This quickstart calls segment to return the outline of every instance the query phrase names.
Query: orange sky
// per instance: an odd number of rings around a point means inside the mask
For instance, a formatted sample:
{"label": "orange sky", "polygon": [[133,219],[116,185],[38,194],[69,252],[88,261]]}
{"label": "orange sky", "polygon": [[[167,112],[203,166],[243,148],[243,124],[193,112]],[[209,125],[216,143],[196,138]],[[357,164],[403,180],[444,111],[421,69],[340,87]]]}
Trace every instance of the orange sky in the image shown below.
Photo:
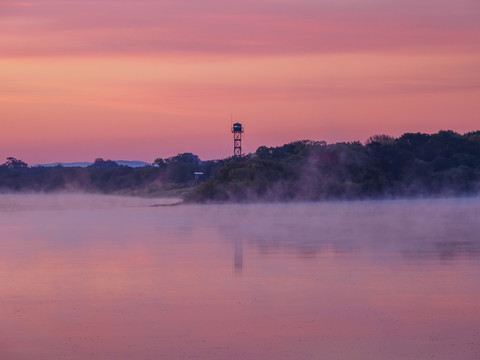
{"label": "orange sky", "polygon": [[0,144],[0,158],[15,156],[31,164],[59,161],[90,161],[97,157],[149,161],[183,152],[194,152],[204,159],[221,158],[231,155],[230,113],[245,125],[244,151],[251,152],[261,145],[273,146],[300,139],[335,141],[365,140],[370,134],[385,133],[396,136],[406,132],[435,132],[443,128],[463,132],[479,129],[480,95],[480,2],[476,0],[432,0],[395,2],[387,0],[250,0],[234,1],[206,0],[169,1],[157,0],[65,0],[7,1],[0,2],[0,124],[4,135]]}

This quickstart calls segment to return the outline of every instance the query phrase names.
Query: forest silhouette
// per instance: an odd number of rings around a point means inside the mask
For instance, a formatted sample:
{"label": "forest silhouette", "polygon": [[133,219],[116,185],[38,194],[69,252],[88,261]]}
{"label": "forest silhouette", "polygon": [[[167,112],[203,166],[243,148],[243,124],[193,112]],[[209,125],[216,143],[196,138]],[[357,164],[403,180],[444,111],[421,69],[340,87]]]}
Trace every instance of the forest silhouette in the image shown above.
{"label": "forest silhouette", "polygon": [[331,144],[322,141],[302,140],[275,147],[260,146],[254,153],[220,160],[201,161],[197,155],[185,153],[165,159],[157,158],[148,166],[137,168],[119,165],[113,161],[99,158],[89,167],[30,167],[23,161],[10,156],[0,167],[0,192],[81,192],[132,195],[153,197],[164,196],[178,196],[192,202],[223,202],[276,201],[311,201],[341,199],[364,199],[477,195],[480,190],[480,131],[470,132],[462,135],[452,131],[440,131],[434,134],[408,133],[396,138],[385,135],[373,135],[363,144],[359,142],[342,142]]}

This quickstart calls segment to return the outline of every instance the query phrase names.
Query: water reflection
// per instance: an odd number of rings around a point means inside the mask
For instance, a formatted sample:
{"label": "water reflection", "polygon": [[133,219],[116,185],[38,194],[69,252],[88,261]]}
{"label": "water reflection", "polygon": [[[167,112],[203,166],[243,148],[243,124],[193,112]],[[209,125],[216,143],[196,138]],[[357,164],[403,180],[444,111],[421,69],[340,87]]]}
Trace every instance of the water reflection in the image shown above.
{"label": "water reflection", "polygon": [[[256,246],[263,255],[272,255],[287,252],[302,258],[315,258],[325,252],[332,252],[338,255],[356,254],[360,252],[371,253],[383,253],[388,257],[401,255],[406,258],[440,259],[445,260],[461,257],[480,258],[480,239],[477,235],[480,231],[480,199],[475,199],[439,200],[425,200],[341,203],[270,205],[249,205],[247,212],[244,205],[231,206],[230,210],[234,216],[240,220],[237,224],[229,224],[229,217],[214,217],[218,228],[226,239],[241,240],[248,244]],[[198,221],[209,221],[207,216]],[[377,261],[382,261],[382,257],[377,257]]]}
{"label": "water reflection", "polygon": [[234,266],[235,272],[240,273],[242,272],[243,268],[243,242],[241,238],[235,238],[235,247],[234,262]]}
{"label": "water reflection", "polygon": [[189,206],[148,208],[149,200],[69,198],[25,197],[1,207],[6,202],[0,197],[0,316],[0,359],[14,360],[39,359],[265,359],[478,359],[480,352],[480,305],[478,216],[480,207],[478,199],[422,201],[269,205]]}

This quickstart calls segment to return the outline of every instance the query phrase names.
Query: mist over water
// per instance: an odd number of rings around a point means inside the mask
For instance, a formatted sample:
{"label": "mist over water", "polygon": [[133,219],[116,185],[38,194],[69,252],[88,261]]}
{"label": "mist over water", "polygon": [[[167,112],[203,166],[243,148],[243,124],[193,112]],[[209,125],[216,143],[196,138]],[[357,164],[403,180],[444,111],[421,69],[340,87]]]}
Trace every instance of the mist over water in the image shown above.
{"label": "mist over water", "polygon": [[177,203],[181,199],[173,198],[166,198],[156,199],[109,195],[96,195],[83,193],[55,193],[51,194],[43,193],[35,193],[27,195],[20,193],[0,194],[0,212],[29,211],[62,210],[69,211],[73,210],[125,208],[150,206],[155,205],[167,205]]}
{"label": "mist over water", "polygon": [[0,319],[0,359],[218,359],[480,359],[480,221],[480,198],[419,200],[271,204],[151,206],[167,200],[160,200],[84,195],[1,195],[0,200]]}

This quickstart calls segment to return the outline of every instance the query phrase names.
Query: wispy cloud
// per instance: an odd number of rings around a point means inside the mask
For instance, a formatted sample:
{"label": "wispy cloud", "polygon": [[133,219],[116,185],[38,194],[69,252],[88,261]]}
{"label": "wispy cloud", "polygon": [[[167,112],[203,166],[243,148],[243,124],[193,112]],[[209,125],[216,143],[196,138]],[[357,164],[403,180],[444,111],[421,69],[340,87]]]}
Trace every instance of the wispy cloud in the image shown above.
{"label": "wispy cloud", "polygon": [[8,2],[2,6],[8,8],[0,18],[0,45],[4,56],[42,56],[84,54],[256,54],[264,55],[387,50],[449,49],[480,51],[480,7],[475,1],[465,0],[454,2],[426,0],[419,3],[410,1],[395,3],[388,1],[277,1],[262,0],[258,1],[128,1],[39,1],[32,2]]}

